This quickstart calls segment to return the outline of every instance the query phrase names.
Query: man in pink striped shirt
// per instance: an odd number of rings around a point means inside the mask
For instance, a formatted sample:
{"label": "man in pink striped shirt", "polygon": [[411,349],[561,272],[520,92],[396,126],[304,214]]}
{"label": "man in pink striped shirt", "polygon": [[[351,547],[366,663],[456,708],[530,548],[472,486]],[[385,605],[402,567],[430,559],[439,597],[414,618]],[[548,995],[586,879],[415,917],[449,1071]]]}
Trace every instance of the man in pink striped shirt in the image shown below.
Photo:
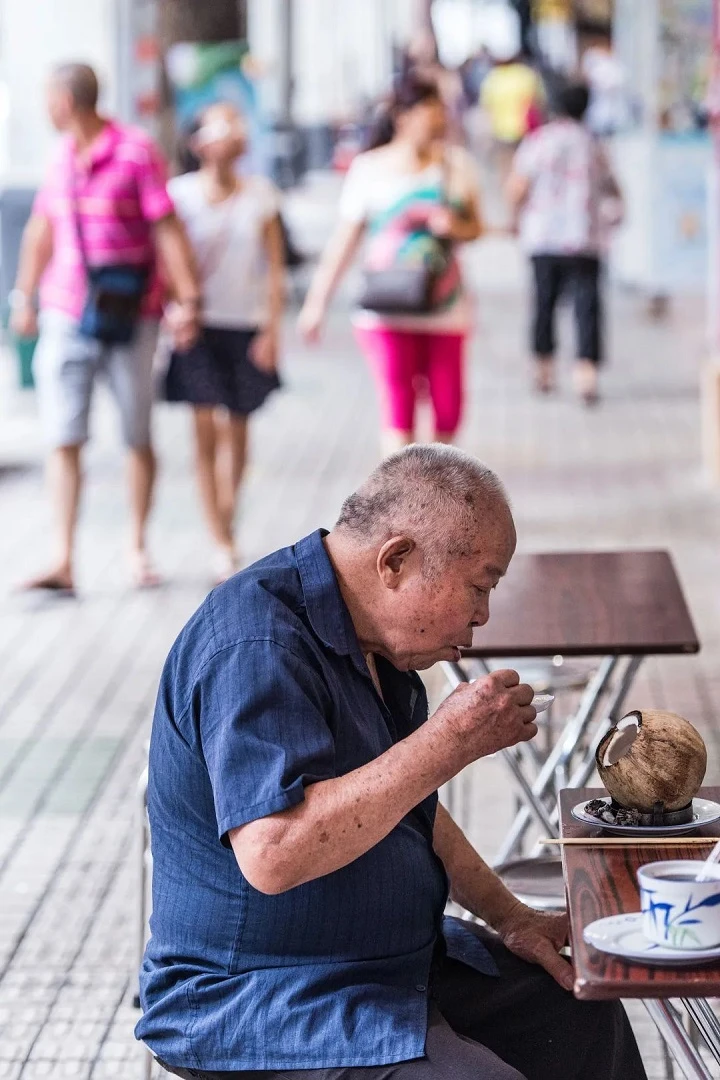
{"label": "man in pink striped shirt", "polygon": [[[40,336],[34,364],[41,420],[52,451],[49,471],[59,526],[59,551],[51,570],[27,583],[28,588],[74,594],[73,554],[81,484],[81,450],[87,439],[92,390],[97,376],[105,376],[119,408],[123,438],[129,452],[132,512],[131,567],[134,581],[139,587],[158,583],[146,550],[146,528],[155,477],[155,459],[151,443],[152,365],[165,290],[158,271],[158,256],[175,299],[173,324],[178,348],[191,345],[199,329],[200,287],[186,235],[167,193],[165,162],[147,134],[105,118],[97,112],[98,81],[91,67],[72,63],[56,70],[49,84],[48,105],[52,124],[66,136],[35,205],[23,239],[17,282],[10,298],[13,330],[21,336],[34,336],[37,328],[35,296],[39,288]],[[80,333],[80,321],[88,294],[86,263],[91,267],[130,266],[149,271],[141,319],[130,344],[106,344]]]}

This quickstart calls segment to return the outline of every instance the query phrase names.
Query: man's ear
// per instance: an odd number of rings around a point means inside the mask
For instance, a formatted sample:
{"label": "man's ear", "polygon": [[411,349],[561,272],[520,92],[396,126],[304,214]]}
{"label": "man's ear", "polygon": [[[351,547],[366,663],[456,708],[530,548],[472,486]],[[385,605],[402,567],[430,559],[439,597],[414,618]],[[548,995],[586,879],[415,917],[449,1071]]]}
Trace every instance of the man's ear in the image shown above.
{"label": "man's ear", "polygon": [[378,574],[385,587],[393,589],[399,585],[408,558],[415,550],[416,546],[413,540],[405,536],[397,536],[385,542],[378,553],[376,566]]}

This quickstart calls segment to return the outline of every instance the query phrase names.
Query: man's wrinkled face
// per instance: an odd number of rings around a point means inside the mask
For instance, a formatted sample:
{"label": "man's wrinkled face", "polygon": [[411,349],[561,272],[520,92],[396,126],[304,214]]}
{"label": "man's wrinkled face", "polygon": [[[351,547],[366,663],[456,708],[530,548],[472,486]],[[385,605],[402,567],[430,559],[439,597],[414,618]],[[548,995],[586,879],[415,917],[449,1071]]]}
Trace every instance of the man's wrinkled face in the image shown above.
{"label": "man's wrinkled face", "polygon": [[459,658],[459,648],[471,646],[474,628],[485,624],[489,618],[490,595],[506,572],[515,549],[516,537],[510,513],[504,509],[491,524],[487,523],[434,569],[418,551],[411,552],[399,569],[395,586],[386,593],[388,621],[392,628],[387,641],[392,655],[388,658],[401,670],[428,668],[440,660],[455,661]]}

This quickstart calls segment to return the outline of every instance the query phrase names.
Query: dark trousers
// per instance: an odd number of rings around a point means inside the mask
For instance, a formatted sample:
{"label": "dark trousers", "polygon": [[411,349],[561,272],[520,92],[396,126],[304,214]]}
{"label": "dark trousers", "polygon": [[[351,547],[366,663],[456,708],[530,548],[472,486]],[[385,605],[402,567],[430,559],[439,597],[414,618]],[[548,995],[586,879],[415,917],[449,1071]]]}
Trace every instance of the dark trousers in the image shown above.
{"label": "dark trousers", "polygon": [[567,292],[572,296],[576,325],[578,357],[599,364],[603,358],[603,319],[601,289],[601,262],[595,256],[548,255],[532,256],[535,289],[532,337],[532,347],[536,355],[545,357],[553,355],[555,350],[555,316],[559,299]]}
{"label": "dark trousers", "polygon": [[177,1068],[168,1069],[186,1080],[372,1080],[571,1080],[646,1080],[646,1075],[630,1025],[620,1002],[580,1002],[557,985],[542,969],[516,958],[488,931],[472,926],[489,947],[500,969],[500,979],[484,975],[453,960],[446,959],[433,984],[425,1058],[390,1065],[272,1072],[206,1072]]}

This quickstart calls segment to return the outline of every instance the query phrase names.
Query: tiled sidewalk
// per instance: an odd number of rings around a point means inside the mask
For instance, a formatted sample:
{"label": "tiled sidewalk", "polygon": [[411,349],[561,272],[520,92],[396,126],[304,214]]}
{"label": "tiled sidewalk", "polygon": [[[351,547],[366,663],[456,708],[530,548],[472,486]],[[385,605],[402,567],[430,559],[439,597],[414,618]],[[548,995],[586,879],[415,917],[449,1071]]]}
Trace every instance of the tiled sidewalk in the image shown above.
{"label": "tiled sidewalk", "polygon": [[[81,544],[81,600],[41,605],[7,594],[10,584],[43,563],[48,525],[32,399],[9,392],[0,396],[0,465],[19,465],[0,474],[0,1079],[140,1077],[141,1055],[131,1036],[136,1014],[131,1006],[137,879],[134,821],[137,779],[142,768],[152,704],[161,665],[174,636],[210,586],[211,569],[192,482],[186,416],[165,408],[158,411],[158,431],[163,463],[153,543],[169,584],[156,594],[137,595],[127,588],[123,558],[124,532],[122,470],[115,448],[115,419],[102,402],[91,454]],[[633,703],[673,707],[701,725],[710,745],[709,781],[719,782],[720,764],[716,703],[720,698],[720,497],[705,486],[699,467],[697,377],[703,342],[702,306],[698,301],[679,301],[667,324],[650,324],[632,296],[614,299],[612,357],[603,406],[592,413],[580,409],[567,391],[542,401],[529,393],[523,346],[524,304],[516,286],[519,271],[513,249],[493,241],[471,258],[483,294],[471,370],[471,402],[462,442],[500,471],[513,496],[522,548],[662,546],[673,550],[705,648],[699,657],[648,662],[637,684]],[[340,311],[329,328],[322,352],[308,354],[288,335],[287,390],[259,417],[254,430],[254,460],[243,507],[243,546],[249,560],[332,521],[342,498],[376,462],[376,405],[368,376],[351,343],[345,315]],[[464,785],[462,816],[483,853],[491,857],[512,806],[493,762],[475,765]],[[638,1012],[639,1029],[652,1080],[665,1076],[655,1031]]]}

